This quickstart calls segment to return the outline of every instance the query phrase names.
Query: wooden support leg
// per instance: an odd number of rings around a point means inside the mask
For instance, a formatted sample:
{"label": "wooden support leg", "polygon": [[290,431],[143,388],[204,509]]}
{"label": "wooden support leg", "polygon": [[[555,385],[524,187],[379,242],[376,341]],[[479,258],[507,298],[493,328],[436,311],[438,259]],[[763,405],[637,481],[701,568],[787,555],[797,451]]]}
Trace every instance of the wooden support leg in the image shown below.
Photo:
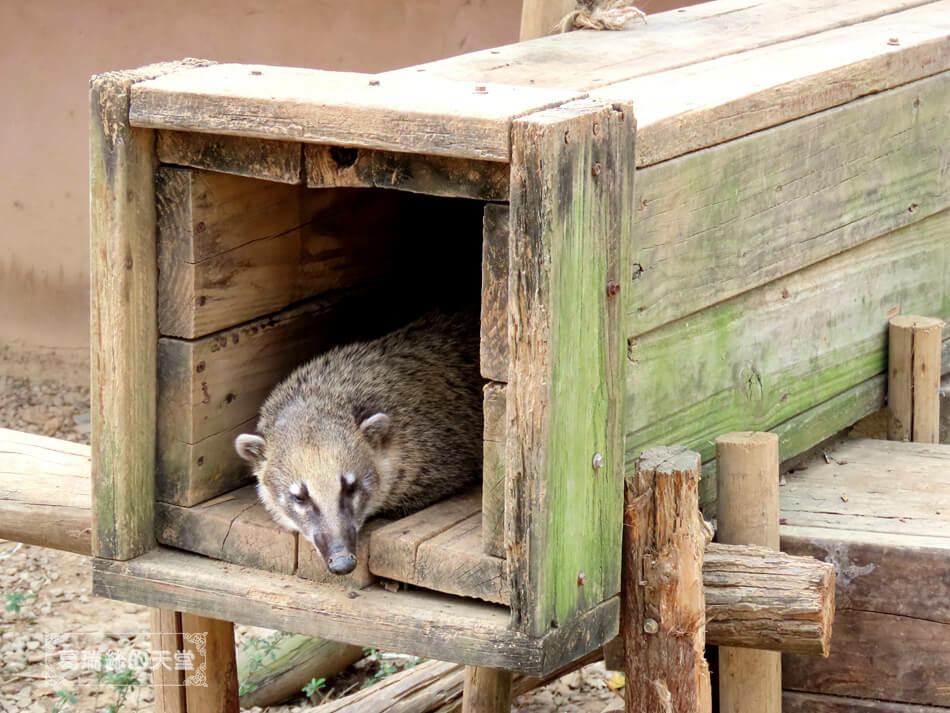
{"label": "wooden support leg", "polygon": [[[719,499],[718,510],[718,538],[721,543],[764,546],[779,550],[778,437],[773,433],[744,433],[723,434],[717,441]],[[781,713],[781,654],[777,652],[727,647],[719,647],[719,697],[721,713]]]}
{"label": "wooden support leg", "polygon": [[465,670],[462,713],[509,713],[511,705],[512,673],[508,671],[472,666],[467,666]]}
{"label": "wooden support leg", "polygon": [[699,454],[678,448],[651,448],[639,459],[635,474],[627,478],[625,494],[622,594],[622,635],[624,639],[626,677],[625,710],[629,713],[709,712],[712,706],[708,664],[704,659],[705,619],[702,574],[703,552],[708,539],[708,532],[699,514],[698,489],[701,468]]}
{"label": "wooden support leg", "polygon": [[889,410],[888,439],[893,440],[933,443],[939,443],[939,395],[943,322],[938,319],[915,316],[903,315],[891,319],[889,326],[888,402]]}
{"label": "wooden support leg", "polygon": [[150,614],[152,635],[151,640],[153,652],[170,652],[168,657],[163,656],[160,661],[169,663],[168,669],[161,663],[156,663],[153,668],[153,683],[155,703],[155,713],[185,713],[185,690],[183,684],[184,672],[175,669],[172,653],[184,649],[181,634],[181,613],[172,610],[162,609],[151,609]]}
{"label": "wooden support leg", "polygon": [[[231,622],[182,613],[181,622],[185,651],[194,654],[195,669],[186,673],[185,697],[187,713],[239,713],[238,683],[233,626]],[[200,667],[203,663],[205,667],[203,672]]]}

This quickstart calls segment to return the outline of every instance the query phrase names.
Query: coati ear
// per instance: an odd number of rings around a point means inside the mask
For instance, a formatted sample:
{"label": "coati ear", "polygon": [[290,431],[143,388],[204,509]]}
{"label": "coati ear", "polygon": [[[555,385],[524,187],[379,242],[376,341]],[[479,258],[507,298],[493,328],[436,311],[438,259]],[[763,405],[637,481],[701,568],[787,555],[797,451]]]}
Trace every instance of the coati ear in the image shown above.
{"label": "coati ear", "polygon": [[235,440],[235,448],[239,456],[248,462],[256,464],[264,459],[264,455],[266,442],[264,438],[255,434],[241,434]]}
{"label": "coati ear", "polygon": [[376,448],[380,448],[384,446],[388,440],[391,429],[391,419],[386,413],[378,412],[364,419],[360,424],[359,429],[370,445]]}

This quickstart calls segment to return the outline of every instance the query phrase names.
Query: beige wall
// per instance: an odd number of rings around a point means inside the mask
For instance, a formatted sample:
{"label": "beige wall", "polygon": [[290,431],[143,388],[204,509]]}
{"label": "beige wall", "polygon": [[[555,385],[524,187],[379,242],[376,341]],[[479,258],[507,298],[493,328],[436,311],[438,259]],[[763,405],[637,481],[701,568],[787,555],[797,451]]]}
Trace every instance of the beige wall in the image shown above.
{"label": "beige wall", "polygon": [[220,60],[363,71],[380,71],[517,40],[521,2],[504,0],[164,0],[158,2],[35,0],[28,2],[0,1],[0,255],[0,375],[27,373],[81,383],[88,380],[87,88],[90,75],[112,69],[129,68],[156,61],[191,56]]}

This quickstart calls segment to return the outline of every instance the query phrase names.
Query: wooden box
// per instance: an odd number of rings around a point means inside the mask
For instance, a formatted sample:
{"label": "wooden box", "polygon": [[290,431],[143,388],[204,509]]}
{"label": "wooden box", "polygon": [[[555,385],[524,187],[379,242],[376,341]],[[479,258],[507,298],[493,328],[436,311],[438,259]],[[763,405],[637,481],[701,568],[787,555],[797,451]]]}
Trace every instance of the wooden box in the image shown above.
{"label": "wooden box", "polygon": [[[107,596],[465,663],[545,673],[603,644],[618,632],[623,474],[645,447],[679,442],[704,456],[703,502],[715,512],[714,437],[727,430],[778,431],[784,458],[797,454],[883,404],[887,318],[900,311],[950,317],[950,53],[948,0],[911,7],[893,0],[850,0],[819,8],[784,0],[759,7],[721,0],[651,17],[649,24],[614,33],[576,32],[376,75],[187,61],[94,77],[91,95],[94,441],[96,592]],[[333,344],[386,331],[428,307],[473,301],[481,303],[481,360],[485,399],[483,486],[396,523],[377,523],[361,546],[367,566],[344,582],[327,577],[307,548],[272,524],[255,501],[231,445],[235,434],[250,429],[267,391],[294,366]],[[395,593],[380,586],[377,577],[411,585]]]}

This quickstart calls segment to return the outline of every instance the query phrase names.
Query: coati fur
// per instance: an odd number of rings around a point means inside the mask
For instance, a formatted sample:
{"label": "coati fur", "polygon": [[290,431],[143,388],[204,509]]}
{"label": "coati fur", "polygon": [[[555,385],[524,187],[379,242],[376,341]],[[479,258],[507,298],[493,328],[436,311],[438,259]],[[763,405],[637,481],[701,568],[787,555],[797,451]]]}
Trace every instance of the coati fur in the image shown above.
{"label": "coati fur", "polygon": [[337,347],[300,367],[274,389],[262,406],[256,434],[241,434],[234,443],[238,454],[252,464],[260,499],[278,523],[301,534],[321,553],[330,572],[343,575],[355,569],[357,536],[366,519],[375,515],[402,516],[424,507],[479,479],[482,467],[482,393],[479,366],[478,317],[473,315],[432,313],[378,339]]}

